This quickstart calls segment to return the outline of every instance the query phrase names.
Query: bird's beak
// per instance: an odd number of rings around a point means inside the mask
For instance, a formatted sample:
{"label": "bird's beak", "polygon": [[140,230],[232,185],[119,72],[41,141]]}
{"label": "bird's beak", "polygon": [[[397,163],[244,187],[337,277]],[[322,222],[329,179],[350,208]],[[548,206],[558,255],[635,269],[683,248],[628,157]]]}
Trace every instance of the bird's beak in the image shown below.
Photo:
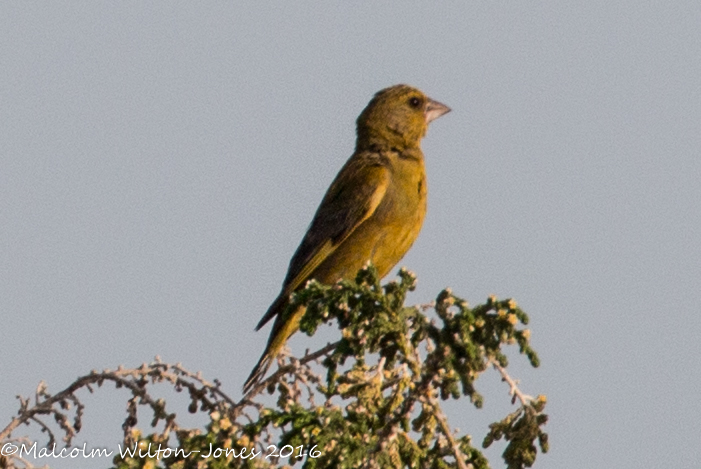
{"label": "bird's beak", "polygon": [[425,112],[425,120],[427,124],[441,116],[451,111],[449,107],[439,102],[429,99]]}

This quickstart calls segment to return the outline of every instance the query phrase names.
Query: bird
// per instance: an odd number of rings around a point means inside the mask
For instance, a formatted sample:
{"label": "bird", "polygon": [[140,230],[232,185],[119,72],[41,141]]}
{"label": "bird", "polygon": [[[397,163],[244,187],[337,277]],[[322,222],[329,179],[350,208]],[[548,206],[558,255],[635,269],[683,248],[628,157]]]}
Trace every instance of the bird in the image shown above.
{"label": "bird", "polygon": [[341,279],[352,279],[363,266],[371,261],[382,279],[403,257],[415,241],[422,226],[426,211],[427,189],[424,158],[420,145],[421,139],[425,136],[429,123],[450,111],[449,107],[428,97],[421,91],[408,85],[400,84],[383,89],[376,93],[356,121],[357,138],[354,152],[339,172],[325,194],[301,243],[292,257],[281,291],[257,325],[256,331],[275,318],[265,350],[244,385],[244,393],[248,393],[256,384],[260,382],[290,336],[298,330],[300,321],[305,311],[304,306],[287,311],[291,295],[312,279],[324,284],[332,284]]}

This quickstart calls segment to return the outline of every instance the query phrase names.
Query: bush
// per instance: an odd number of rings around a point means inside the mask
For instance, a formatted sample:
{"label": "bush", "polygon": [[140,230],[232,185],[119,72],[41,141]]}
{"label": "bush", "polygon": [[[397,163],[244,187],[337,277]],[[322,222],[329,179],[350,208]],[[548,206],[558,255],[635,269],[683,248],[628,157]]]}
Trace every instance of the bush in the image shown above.
{"label": "bush", "polygon": [[[507,443],[503,456],[508,468],[530,467],[536,459],[537,444],[544,453],[548,450],[547,435],[541,430],[546,421],[544,396],[532,398],[523,394],[506,372],[508,361],[501,346],[516,344],[534,368],[538,366],[538,357],[529,344],[529,330],[517,327],[528,323],[528,316],[511,300],[501,300],[491,297],[484,304],[471,308],[448,289],[441,292],[432,306],[404,307],[406,294],[415,287],[415,276],[402,269],[397,280],[381,286],[375,270],[371,265],[358,273],[355,281],[342,281],[329,287],[312,281],[294,295],[289,308],[308,307],[299,328],[311,337],[320,325],[335,319],[343,338],[299,359],[285,354],[278,359],[278,370],[253,388],[239,403],[228,397],[218,382],[211,383],[177,365],[155,362],[137,369],[96,372],[84,376],[56,396],[38,392],[34,407],[24,398],[18,418],[0,434],[2,442],[18,424],[53,414],[68,444],[79,429],[83,410],[75,391],[109,380],[131,391],[124,431],[124,448],[130,448],[133,454],[117,454],[113,461],[115,469],[155,468],[186,469],[260,468],[286,465],[307,468],[398,467],[425,468],[489,468],[488,462],[469,437],[452,432],[440,401],[465,397],[478,409],[484,401],[473,385],[480,374],[493,367],[510,387],[513,403],[519,402],[519,409],[492,425],[481,445],[485,448],[503,437]],[[210,419],[204,430],[181,427],[176,422],[176,414],[167,412],[165,400],[150,396],[149,384],[169,381],[176,391],[188,391],[191,401],[189,412],[206,412]],[[151,407],[153,429],[161,423],[164,429],[147,434],[137,427],[139,405]],[[432,319],[424,313],[431,308],[437,315]],[[63,413],[76,406],[72,419]],[[51,432],[49,444],[56,441]],[[274,397],[266,399],[265,390]]]}

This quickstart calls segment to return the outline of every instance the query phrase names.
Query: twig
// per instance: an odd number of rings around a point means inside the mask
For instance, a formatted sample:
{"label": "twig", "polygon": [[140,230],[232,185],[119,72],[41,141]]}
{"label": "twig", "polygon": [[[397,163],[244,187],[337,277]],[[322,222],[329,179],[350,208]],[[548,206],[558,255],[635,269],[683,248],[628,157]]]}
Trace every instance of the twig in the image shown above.
{"label": "twig", "polygon": [[468,467],[465,463],[466,456],[460,448],[452,433],[447,421],[447,419],[440,406],[432,394],[427,396],[427,402],[432,407],[434,415],[444,435],[447,439],[450,445],[451,450],[456,461],[458,468],[463,469],[468,469]]}
{"label": "twig", "polygon": [[535,399],[531,396],[525,394],[519,389],[517,385],[517,381],[511,378],[504,368],[496,361],[494,359],[490,359],[490,362],[495,369],[500,373],[502,377],[502,381],[506,382],[510,387],[509,393],[512,397],[512,405],[517,398],[524,406],[528,405],[528,404]]}
{"label": "twig", "polygon": [[[57,404],[69,400],[75,404],[78,412],[82,412],[82,405],[74,393],[85,386],[92,391],[91,384],[101,385],[105,381],[112,381],[119,387],[125,387],[130,390],[133,396],[140,399],[139,403],[149,405],[157,416],[164,411],[161,401],[151,397],[145,388],[143,380],[149,378],[155,382],[166,380],[171,382],[180,387],[188,389],[190,395],[212,409],[216,407],[217,402],[213,402],[205,397],[206,391],[219,402],[225,402],[233,407],[236,403],[217,386],[207,382],[200,376],[184,369],[180,364],[174,365],[163,364],[157,359],[155,363],[149,365],[143,364],[139,369],[126,369],[120,366],[116,371],[106,370],[100,372],[94,371],[87,375],[81,376],[65,389],[52,396],[47,392],[45,383],[40,383],[35,394],[36,404],[31,408],[29,400],[18,396],[21,404],[19,413],[0,433],[0,441],[7,439],[18,426],[30,420],[34,420],[46,427],[36,416],[46,414],[60,415],[60,411],[53,408]],[[179,429],[178,425],[173,421],[170,426],[171,429]],[[201,387],[185,378],[196,381]],[[67,435],[69,445],[72,435]]]}

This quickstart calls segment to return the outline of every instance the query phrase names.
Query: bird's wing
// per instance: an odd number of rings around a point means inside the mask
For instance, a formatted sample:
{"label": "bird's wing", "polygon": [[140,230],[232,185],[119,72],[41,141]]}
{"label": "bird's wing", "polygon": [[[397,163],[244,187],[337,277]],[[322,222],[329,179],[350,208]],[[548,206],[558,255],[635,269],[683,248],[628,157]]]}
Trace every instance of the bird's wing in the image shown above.
{"label": "bird's wing", "polygon": [[[390,176],[388,168],[381,162],[380,158],[353,158],[341,171],[323,199],[303,240],[292,258],[279,300],[284,300],[301,285],[326,258],[362,223],[372,215],[384,196],[389,183]],[[271,307],[266,313],[258,325],[257,329],[261,327],[279,312],[279,308]]]}

